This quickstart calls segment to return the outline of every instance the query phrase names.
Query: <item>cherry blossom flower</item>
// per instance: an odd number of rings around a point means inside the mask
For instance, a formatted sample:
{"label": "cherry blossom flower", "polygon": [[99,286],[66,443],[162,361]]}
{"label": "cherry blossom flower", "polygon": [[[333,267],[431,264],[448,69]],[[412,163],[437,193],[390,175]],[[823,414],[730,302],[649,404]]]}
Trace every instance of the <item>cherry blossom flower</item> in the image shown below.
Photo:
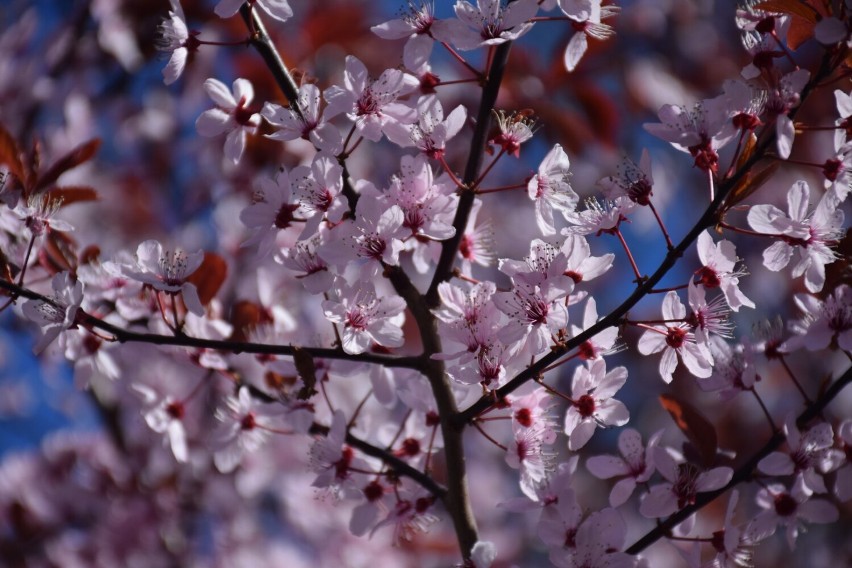
{"label": "cherry blossom flower", "polygon": [[385,126],[384,131],[389,140],[404,148],[415,147],[431,159],[440,159],[444,155],[447,141],[454,137],[465,124],[467,113],[464,106],[458,105],[445,119],[442,106],[438,98],[434,94],[420,97],[417,104],[417,121],[412,124],[404,124],[400,122],[390,122]]}
{"label": "cherry blossom flower", "polygon": [[715,172],[718,166],[718,150],[730,141],[736,132],[729,118],[729,111],[724,95],[713,99],[705,100],[695,104],[691,109],[674,105],[665,105],[657,112],[662,123],[646,123],[644,127],[649,133],[671,143],[675,148],[691,154],[695,160],[695,166],[703,170]]}
{"label": "cherry blossom flower", "polygon": [[842,283],[824,302],[813,296],[805,294],[796,294],[793,299],[803,314],[802,319],[790,324],[790,329],[795,335],[786,341],[781,347],[782,351],[790,352],[804,347],[810,351],[816,351],[829,348],[833,345],[847,351],[852,351],[852,291],[848,285]]}
{"label": "cherry blossom flower", "polygon": [[476,8],[467,0],[457,0],[454,8],[457,19],[440,20],[433,23],[432,28],[433,36],[440,41],[451,43],[460,50],[472,50],[484,45],[496,45],[517,39],[529,31],[533,24],[528,22],[538,11],[538,0],[518,0],[504,7],[500,0],[477,0]]}
{"label": "cherry blossom flower", "polygon": [[23,221],[25,226],[34,238],[48,234],[51,230],[63,232],[73,231],[74,227],[65,221],[53,217],[61,206],[61,201],[51,198],[44,193],[29,196],[26,205],[18,204],[13,211],[17,217]]}
{"label": "cherry blossom flower", "polygon": [[325,121],[320,112],[321,90],[315,85],[307,83],[298,88],[298,97],[295,102],[300,112],[274,103],[265,102],[260,114],[271,124],[279,129],[275,132],[265,137],[282,141],[290,141],[300,139],[308,140],[318,149],[333,155],[339,154],[343,149],[343,141],[338,129]]}
{"label": "cherry blossom flower", "polygon": [[373,289],[365,287],[345,288],[340,291],[340,301],[327,300],[322,303],[323,313],[329,321],[342,325],[342,347],[345,352],[352,354],[360,354],[371,348],[374,343],[386,347],[399,347],[405,342],[401,326],[404,320],[405,301],[400,296],[387,296],[377,297]]}
{"label": "cherry blossom flower", "polygon": [[627,219],[627,215],[632,212],[635,207],[635,203],[625,196],[621,196],[611,201],[606,201],[602,204],[594,197],[585,200],[586,210],[568,213],[564,216],[572,226],[563,229],[562,234],[566,235],[571,234],[582,235],[612,233],[617,230],[620,223]]}
{"label": "cherry blossom flower", "polygon": [[552,342],[552,336],[567,325],[568,315],[563,303],[558,301],[566,296],[563,289],[554,286],[543,290],[539,287],[515,286],[511,292],[498,292],[494,296],[495,305],[509,317],[509,322],[498,334],[498,338],[508,345],[519,341],[518,349],[530,356],[535,356],[546,350]]}
{"label": "cherry blossom flower", "polygon": [[432,24],[436,21],[435,16],[434,1],[420,1],[419,4],[409,1],[409,9],[399,18],[382,23],[371,27],[371,31],[381,38],[391,40],[409,38],[403,49],[403,60],[407,61],[413,57],[415,52],[430,52],[434,41],[431,35]]}
{"label": "cherry blossom flower", "polygon": [[567,265],[567,258],[563,252],[553,245],[539,239],[534,239],[530,244],[530,253],[522,262],[510,259],[501,259],[498,266],[499,270],[510,277],[515,286],[531,290],[537,286],[544,294],[554,291],[566,296],[572,292],[574,287],[574,280],[566,275]]}
{"label": "cherry blossom flower", "polygon": [[[615,256],[612,252],[599,256],[592,256],[590,247],[585,237],[568,232],[564,228],[562,233],[566,238],[560,250],[566,254],[567,264],[565,275],[570,277],[577,284],[594,279],[608,271],[612,266]],[[582,297],[578,297],[577,302],[585,296],[585,292]]]}
{"label": "cherry blossom flower", "polygon": [[644,149],[638,165],[626,156],[618,167],[615,175],[601,179],[598,183],[607,199],[612,200],[622,196],[626,196],[639,205],[646,206],[650,203],[650,198],[653,194],[653,182],[650,154],[647,149]]}
{"label": "cherry blossom flower", "polygon": [[839,513],[835,505],[823,499],[809,499],[810,493],[802,487],[801,479],[797,479],[789,493],[781,484],[773,484],[759,491],[757,497],[757,503],[763,510],[750,523],[749,528],[756,536],[759,541],[773,534],[779,525],[786,527],[786,540],[791,550],[795,548],[795,541],[805,522],[814,523],[832,523],[838,519]]}
{"label": "cherry blossom flower", "polygon": [[474,564],[474,568],[490,568],[497,556],[496,546],[491,541],[477,541],[473,546],[471,550],[471,559]]}
{"label": "cherry blossom flower", "polygon": [[248,387],[241,385],[236,397],[228,396],[225,400],[225,406],[216,410],[216,417],[221,423],[212,435],[217,448],[213,455],[216,468],[222,473],[229,473],[239,465],[244,455],[255,451],[265,444],[277,422],[276,418],[280,413],[272,404],[261,408],[255,405]]}
{"label": "cherry blossom flower", "polygon": [[709,345],[714,364],[712,376],[699,380],[698,385],[701,390],[707,392],[718,392],[722,400],[729,400],[741,392],[752,389],[758,377],[755,368],[753,360],[753,349],[749,346],[737,345],[733,347],[720,337],[716,336],[710,338]]}
{"label": "cherry blossom flower", "polygon": [[677,366],[678,355],[691,374],[699,378],[708,378],[712,372],[712,356],[705,344],[697,344],[693,333],[689,331],[689,324],[674,321],[685,319],[686,311],[676,292],[670,290],[663,299],[662,312],[664,320],[672,320],[672,324],[666,324],[665,329],[655,328],[649,329],[640,337],[638,345],[639,352],[646,355],[663,352],[659,367],[660,374],[664,381],[668,383],[672,381],[674,371]]}
{"label": "cherry blossom flower", "polygon": [[651,436],[645,448],[642,443],[641,434],[634,429],[629,428],[622,431],[618,439],[618,449],[622,457],[607,455],[593,456],[586,461],[586,466],[590,473],[599,479],[620,478],[613,487],[609,496],[609,505],[614,508],[621,506],[629,499],[638,484],[647,482],[655,472],[654,458],[655,450],[663,433],[663,429]]}
{"label": "cherry blossom flower", "polygon": [[335,497],[358,496],[363,492],[355,485],[352,468],[364,470],[369,466],[360,458],[356,457],[353,449],[345,444],[347,425],[345,417],[341,411],[337,410],[334,414],[331,425],[326,436],[317,438],[310,448],[310,467],[313,472],[318,474],[312,485],[318,488],[328,488]]}
{"label": "cherry blossom flower", "polygon": [[168,444],[176,460],[182,464],[188,461],[188,450],[184,420],[186,410],[185,403],[170,396],[159,393],[147,385],[140,383],[135,383],[130,386],[141,396],[144,407],[142,413],[146,423],[154,432],[165,435],[163,441]]}
{"label": "cherry blossom flower", "polygon": [[769,91],[769,95],[765,106],[767,113],[775,117],[776,129],[777,150],[780,157],[785,159],[789,157],[791,153],[795,134],[795,127],[788,114],[793,108],[797,107],[800,101],[800,94],[807,83],[810,75],[806,69],[798,69],[781,77],[777,86]]}
{"label": "cherry blossom flower", "polygon": [[[438,325],[443,339],[444,353],[435,356],[445,360],[463,358],[462,363],[466,363],[478,353],[486,359],[479,364],[488,367],[493,363],[502,360],[502,350],[498,349],[494,353],[495,337],[502,315],[491,300],[496,288],[493,282],[483,282],[465,290],[446,281],[438,286],[438,293],[441,300],[441,306],[432,312],[439,321]],[[498,373],[502,365],[497,365]],[[457,347],[462,351],[454,352]]]}
{"label": "cherry blossom flower", "polygon": [[[585,361],[596,360],[603,356],[617,352],[619,349],[615,346],[619,332],[617,327],[608,327],[587,340],[578,347],[579,358]],[[594,298],[589,297],[584,310],[584,314],[582,323],[582,327],[571,326],[571,336],[575,337],[579,334],[595,325],[598,320],[598,315]]]}
{"label": "cherry blossom flower", "polygon": [[384,128],[393,121],[411,125],[417,118],[415,109],[396,100],[417,88],[418,82],[414,77],[396,69],[386,69],[377,80],[370,80],[366,66],[354,56],[347,56],[345,70],[343,87],[335,85],[327,89],[323,95],[328,103],[325,113],[327,120],[344,112],[349,119],[355,123],[357,133],[369,140],[376,142],[381,138]]}
{"label": "cherry blossom flower", "polygon": [[358,536],[362,536],[366,534],[378,523],[379,517],[382,513],[387,514],[389,508],[387,490],[379,480],[373,480],[364,487],[362,491],[366,500],[362,503],[354,508],[350,519],[349,528],[353,535]]}
{"label": "cherry blossom flower", "polygon": [[811,214],[807,213],[810,190],[806,181],[797,181],[789,190],[787,196],[789,216],[774,206],[766,204],[753,206],[748,212],[748,222],[753,229],[768,235],[776,235],[780,238],[763,252],[763,263],[769,270],[779,271],[788,265],[792,259],[794,252],[798,252],[798,260],[794,266],[792,273],[794,277],[805,275],[805,285],[810,292],[817,292],[821,290],[825,281],[825,265],[834,262],[837,257],[831,247],[835,245],[843,235],[844,214],[842,210],[837,210],[832,201],[824,196]]}
{"label": "cherry blossom flower", "polygon": [[200,43],[196,36],[197,32],[189,32],[186,22],[186,18],[179,0],[170,0],[171,8],[167,19],[163,20],[158,28],[158,36],[155,45],[158,50],[171,53],[169,60],[163,71],[164,83],[171,86],[183,73],[189,53],[198,49]]}
{"label": "cherry blossom flower", "polygon": [[376,525],[371,532],[371,536],[381,528],[388,525],[393,526],[393,541],[396,546],[413,539],[416,534],[426,532],[431,525],[438,522],[439,518],[430,511],[435,502],[435,497],[422,488],[411,490],[404,487],[398,491],[398,500],[395,506],[385,519]]}
{"label": "cherry blossom flower", "polygon": [[208,110],[201,114],[196,122],[196,127],[200,135],[207,137],[214,137],[227,133],[224,150],[225,156],[235,164],[239,163],[245,148],[247,134],[254,134],[260,123],[260,118],[255,109],[249,106],[254,96],[254,88],[248,80],[240,78],[236,79],[233,84],[233,93],[221,82],[212,78],[206,80],[204,84],[205,91],[216,104],[216,108]]}
{"label": "cherry blossom flower", "polygon": [[[835,156],[827,160],[823,165],[823,174],[825,177],[825,185],[827,190],[826,197],[833,200],[836,207],[840,206],[846,199],[852,188],[852,140],[840,146],[836,151]],[[845,132],[845,130],[838,128],[835,132]]]}
{"label": "cherry blossom flower", "polygon": [[[114,343],[106,342],[99,338],[91,332],[78,329],[64,334],[64,354],[67,360],[73,362],[75,386],[82,390],[90,388],[103,400],[108,400],[112,394],[111,383],[120,377],[121,371],[114,356],[109,352],[114,351]],[[113,317],[104,319],[121,320]]]}
{"label": "cherry blossom flower", "polygon": [[618,14],[620,8],[612,5],[602,6],[600,0],[583,1],[569,0],[559,0],[559,7],[574,22],[573,26],[576,31],[572,36],[564,52],[563,62],[567,71],[572,72],[576,67],[588,48],[588,37],[603,41],[614,35],[616,31],[609,25],[601,22]]}
{"label": "cherry blossom flower", "polygon": [[348,210],[348,204],[343,194],[343,168],[333,156],[320,152],[314,158],[310,167],[302,166],[293,169],[290,176],[294,192],[300,204],[300,211],[308,220],[299,238],[306,238],[316,233],[321,222],[325,220],[332,224],[338,224]]}
{"label": "cherry blossom flower", "polygon": [[360,199],[357,206],[355,220],[342,223],[330,231],[328,240],[317,250],[321,257],[330,264],[343,270],[351,263],[355,264],[353,278],[370,278],[380,273],[384,265],[395,266],[399,264],[399,255],[404,247],[402,240],[407,232],[404,226],[405,214],[398,205],[390,205],[379,199]]}
{"label": "cherry blossom flower", "polygon": [[747,529],[734,523],[735,510],[739,497],[738,490],[733,490],[730,495],[722,529],[713,533],[711,543],[716,552],[714,559],[706,568],[724,568],[730,566],[753,566],[754,549],[756,542],[752,535]]}
{"label": "cherry blossom flower", "polygon": [[537,488],[543,484],[548,476],[553,471],[555,454],[544,449],[545,439],[549,437],[547,428],[541,423],[524,429],[517,429],[514,434],[512,443],[508,446],[505,458],[507,464],[514,469],[520,469],[520,485],[522,492],[530,498],[535,500],[537,493]]}
{"label": "cherry blossom flower", "polygon": [[785,421],[784,431],[787,438],[788,452],[774,451],[759,461],[757,468],[763,473],[772,476],[796,475],[798,485],[809,495],[813,493],[826,493],[827,491],[822,475],[838,467],[842,459],[838,451],[832,449],[834,437],[831,425],[822,421],[801,434],[797,426],[795,415],[790,414]]}
{"label": "cherry blossom flower", "polygon": [[258,7],[262,9],[271,17],[281,22],[285,21],[293,16],[292,10],[289,5],[288,0],[220,0],[214,9],[215,13],[222,18],[227,18],[235,15],[243,4],[247,2],[250,7]]}
{"label": "cherry blossom flower", "polygon": [[733,470],[728,467],[719,467],[703,472],[696,466],[687,462],[678,463],[668,449],[657,447],[654,454],[654,462],[657,470],[668,482],[653,486],[643,498],[640,505],[640,513],[647,518],[658,518],[670,515],[683,508],[694,503],[698,493],[714,491],[723,487],[730,481],[733,475]]}
{"label": "cherry blossom flower", "polygon": [[529,428],[541,426],[544,430],[541,441],[546,444],[552,444],[556,438],[556,434],[553,417],[547,412],[554,404],[554,398],[543,387],[536,389],[527,395],[507,397],[512,415],[512,424],[514,432],[522,431]]}
{"label": "cherry blossom flower", "polygon": [[559,144],[556,144],[545,157],[538,169],[538,173],[528,182],[527,188],[529,197],[534,201],[537,224],[543,235],[552,235],[556,233],[553,215],[553,210],[557,209],[563,214],[574,212],[579,198],[570,186],[569,179],[570,162],[567,155]]}
{"label": "cherry blossom flower", "polygon": [[497,133],[488,142],[498,146],[503,150],[502,151],[519,158],[520,147],[523,143],[531,139],[534,133],[534,128],[535,124],[534,120],[518,113],[508,113],[504,111],[494,111],[497,124]]}
{"label": "cherry blossom flower", "polygon": [[53,293],[48,302],[40,300],[28,300],[23,303],[22,308],[23,313],[26,318],[42,326],[42,335],[33,348],[35,355],[40,353],[63,332],[76,326],[78,315],[83,299],[83,283],[72,276],[68,271],[55,274],[51,281]]}
{"label": "cherry blossom flower", "polygon": [[299,280],[307,291],[312,294],[318,294],[329,290],[333,283],[335,276],[329,269],[328,264],[318,255],[318,250],[322,245],[322,237],[317,236],[308,240],[298,242],[292,247],[282,252],[276,259],[285,267],[298,273],[295,278]]}
{"label": "cherry blossom flower", "polygon": [[837,429],[838,444],[841,450],[846,456],[845,462],[840,465],[836,471],[835,475],[834,494],[842,503],[852,499],[852,459],[849,458],[852,456],[852,419],[846,419],[841,422]]}
{"label": "cherry blossom flower", "polygon": [[720,288],[732,311],[738,311],[741,306],[755,308],[754,303],[742,293],[739,287],[739,277],[745,275],[744,271],[734,271],[737,260],[735,245],[729,241],[725,240],[714,243],[710,234],[705,230],[699,236],[697,242],[697,252],[703,267],[696,272],[700,283],[707,289]]}
{"label": "cherry blossom flower", "polygon": [[616,510],[608,508],[591,514],[580,524],[570,542],[566,539],[566,545],[559,549],[551,549],[550,560],[559,568],[629,568],[635,565],[636,559],[621,550],[625,544],[627,533],[627,526],[622,517]]}
{"label": "cherry blossom flower", "polygon": [[836,105],[839,117],[835,122],[837,128],[834,135],[834,149],[839,151],[847,142],[847,130],[852,124],[852,97],[852,93],[845,93],[841,90],[834,91]]}
{"label": "cherry blossom flower", "polygon": [[629,414],[624,404],[612,398],[627,380],[627,369],[619,366],[607,373],[605,360],[601,359],[587,362],[588,367],[580,366],[576,368],[572,382],[572,403],[566,411],[564,431],[569,438],[568,448],[572,451],[577,451],[587,443],[598,426],[602,427],[621,426],[628,422]]}
{"label": "cherry blossom flower", "polygon": [[291,182],[291,177],[286,169],[281,168],[276,174],[274,179],[263,177],[259,179],[257,183],[258,187],[253,196],[253,203],[240,212],[240,219],[250,232],[250,237],[241,245],[245,247],[256,246],[258,256],[264,258],[272,252],[279,231],[290,229],[298,222],[303,221],[300,204],[295,198]]}
{"label": "cherry blossom flower", "polygon": [[443,186],[435,179],[430,165],[423,155],[413,156],[402,156],[399,175],[393,177],[386,195],[389,203],[398,205],[404,214],[403,227],[411,231],[411,236],[417,237],[412,241],[419,242],[425,239],[439,241],[448,239],[456,233],[452,224],[457,202],[456,197],[451,194],[451,188]]}
{"label": "cherry blossom flower", "polygon": [[489,221],[478,221],[478,215],[483,202],[476,198],[466,228],[459,245],[458,256],[461,264],[460,268],[463,275],[470,276],[473,264],[486,267],[492,265],[495,259],[494,248],[494,239],[492,226]]}
{"label": "cherry blossom flower", "polygon": [[[685,319],[693,328],[696,341],[699,344],[707,345],[711,334],[723,337],[732,337],[733,324],[729,320],[730,309],[724,300],[724,296],[717,296],[709,302],[706,299],[706,292],[703,285],[690,281],[688,285],[688,300],[692,313]],[[710,358],[712,362],[712,353]]]}
{"label": "cherry blossom flower", "polygon": [[162,246],[157,240],[149,240],[142,243],[137,247],[136,258],[136,267],[125,267],[126,276],[150,286],[155,290],[164,292],[170,295],[175,295],[180,293],[188,310],[196,315],[200,316],[204,314],[204,309],[201,303],[196,286],[187,281],[188,277],[197,270],[204,260],[204,253],[200,250],[191,254],[187,254],[181,251],[164,251]]}

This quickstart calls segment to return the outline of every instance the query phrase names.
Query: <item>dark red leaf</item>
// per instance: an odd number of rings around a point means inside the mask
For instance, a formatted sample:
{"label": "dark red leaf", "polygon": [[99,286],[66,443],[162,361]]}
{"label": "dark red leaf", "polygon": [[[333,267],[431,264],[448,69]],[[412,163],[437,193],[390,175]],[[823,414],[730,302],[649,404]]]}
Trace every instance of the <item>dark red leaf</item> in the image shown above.
{"label": "dark red leaf", "polygon": [[62,174],[91,159],[97,151],[101,143],[100,139],[93,139],[78,146],[61,158],[52,164],[44,174],[39,179],[35,191],[37,192],[53,184]]}
{"label": "dark red leaf", "polygon": [[205,251],[204,260],[199,268],[191,275],[186,279],[197,287],[200,300],[203,305],[207,305],[215,296],[224,282],[227,275],[227,263],[222,257],[215,253]]}
{"label": "dark red leaf", "polygon": [[0,165],[6,165],[11,173],[22,183],[25,181],[26,177],[23,164],[21,160],[21,152],[14,137],[0,124]]}
{"label": "dark red leaf", "polygon": [[709,467],[713,465],[717,452],[717,436],[714,426],[694,407],[688,403],[677,399],[675,396],[663,394],[660,398],[661,405],[669,412],[676,424],[688,439],[697,449],[701,457],[704,466]]}
{"label": "dark red leaf", "polygon": [[78,202],[97,201],[98,195],[94,188],[87,186],[55,186],[46,193],[50,203],[58,201],[62,207]]}

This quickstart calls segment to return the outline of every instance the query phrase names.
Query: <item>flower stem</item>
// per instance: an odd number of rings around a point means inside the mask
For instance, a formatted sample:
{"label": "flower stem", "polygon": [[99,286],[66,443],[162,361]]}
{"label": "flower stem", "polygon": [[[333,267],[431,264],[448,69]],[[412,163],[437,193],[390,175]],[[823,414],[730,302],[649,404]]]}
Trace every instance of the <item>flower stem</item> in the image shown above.
{"label": "flower stem", "polygon": [[618,227],[613,230],[613,234],[615,234],[621,243],[627,255],[633,270],[636,277],[635,282],[640,285],[644,279],[640,272],[632,254],[627,243]]}

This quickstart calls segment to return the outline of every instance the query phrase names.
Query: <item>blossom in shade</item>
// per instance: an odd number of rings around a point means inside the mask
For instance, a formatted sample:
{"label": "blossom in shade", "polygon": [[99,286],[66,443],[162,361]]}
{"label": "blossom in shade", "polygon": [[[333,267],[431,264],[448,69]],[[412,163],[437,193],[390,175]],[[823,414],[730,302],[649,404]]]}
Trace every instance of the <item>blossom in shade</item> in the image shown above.
{"label": "blossom in shade", "polygon": [[773,484],[759,490],[756,500],[758,505],[763,509],[753,520],[749,526],[749,530],[760,540],[774,534],[779,525],[785,528],[785,534],[788,545],[792,551],[795,547],[795,542],[799,532],[804,530],[804,523],[831,523],[837,521],[840,513],[835,505],[824,499],[810,499],[810,493],[802,486],[801,479],[797,479],[789,492],[782,484]]}
{"label": "blossom in shade", "polygon": [[600,479],[620,478],[613,487],[610,493],[609,502],[611,507],[618,507],[626,502],[630,497],[638,484],[647,482],[655,472],[654,457],[655,450],[663,433],[663,429],[650,436],[647,446],[643,446],[640,432],[634,429],[628,428],[621,432],[618,439],[618,448],[621,456],[604,455],[594,456],[586,460],[586,467],[592,475]]}
{"label": "blossom in shade", "polygon": [[759,461],[757,468],[760,472],[772,476],[796,475],[797,481],[801,479],[800,488],[809,493],[826,493],[827,491],[822,475],[839,466],[844,456],[837,450],[832,448],[834,441],[832,426],[826,422],[821,422],[811,427],[805,432],[800,432],[796,424],[795,415],[789,414],[785,422],[784,429],[787,438],[788,452],[774,451]]}
{"label": "blossom in shade", "polygon": [[722,400],[729,400],[741,392],[752,389],[758,377],[755,368],[753,358],[754,352],[751,345],[730,345],[722,338],[716,336],[710,338],[709,347],[714,362],[713,371],[710,377],[698,380],[698,385],[701,390],[707,392],[718,392]]}
{"label": "blossom in shade", "polygon": [[[618,328],[613,326],[605,329],[599,332],[581,344],[578,348],[579,358],[586,361],[599,359],[601,356],[613,353],[619,350],[616,346],[616,342],[618,337]],[[594,298],[589,297],[585,307],[583,316],[582,327],[571,326],[571,336],[575,337],[579,334],[595,325],[598,320],[598,315]]]}
{"label": "blossom in shade", "polygon": [[623,426],[629,419],[629,412],[623,403],[612,398],[626,381],[628,373],[626,367],[617,367],[607,373],[605,361],[601,358],[576,368],[572,383],[572,402],[566,413],[564,430],[569,439],[568,447],[572,451],[580,450],[588,441],[597,427]]}
{"label": "blossom in shade", "polygon": [[239,465],[245,454],[256,451],[265,443],[275,428],[278,410],[274,405],[256,406],[248,387],[241,386],[236,396],[228,396],[225,400],[225,406],[218,409],[215,415],[220,424],[213,434],[213,442],[217,448],[214,453],[214,463],[221,473],[231,472]]}
{"label": "blossom in shade", "polygon": [[615,175],[601,179],[598,183],[607,199],[612,200],[622,196],[626,196],[639,205],[648,205],[653,194],[653,182],[650,153],[644,148],[638,165],[630,159],[625,157],[617,168]]}
{"label": "blossom in shade", "polygon": [[538,173],[531,178],[527,186],[528,194],[535,204],[536,220],[540,231],[545,235],[552,235],[556,233],[553,213],[554,209],[559,210],[563,215],[574,211],[579,200],[578,196],[571,187],[569,181],[569,172],[570,162],[567,155],[559,144],[556,144],[545,157],[538,169]]}
{"label": "blossom in shade", "polygon": [[249,106],[254,97],[254,88],[248,80],[240,78],[233,82],[233,93],[221,82],[213,78],[205,80],[204,89],[217,106],[201,114],[196,122],[196,127],[200,135],[207,137],[215,137],[227,133],[224,150],[225,156],[235,164],[239,162],[245,149],[247,134],[254,134],[260,123],[260,117],[255,108]]}
{"label": "blossom in shade", "polygon": [[431,33],[432,25],[436,22],[434,1],[422,1],[418,4],[408,1],[409,9],[398,18],[371,27],[371,31],[381,38],[391,40],[409,38],[403,49],[403,60],[407,61],[416,56],[414,54],[420,52],[431,52],[433,40]]}
{"label": "blossom in shade", "polygon": [[733,475],[733,470],[728,467],[719,467],[704,471],[691,463],[675,460],[670,450],[660,447],[655,448],[654,460],[657,471],[665,478],[666,482],[653,486],[643,498],[640,505],[640,513],[647,518],[658,518],[670,515],[683,508],[694,503],[698,493],[714,491],[723,487],[730,481]]}
{"label": "blossom in shade", "polygon": [[844,234],[843,228],[844,214],[827,194],[820,201],[813,212],[808,213],[810,193],[809,185],[804,181],[797,181],[787,193],[788,215],[773,205],[765,204],[752,206],[748,214],[748,221],[753,230],[769,235],[774,235],[779,238],[763,252],[763,264],[770,270],[778,272],[790,263],[795,254],[797,258],[792,271],[793,277],[805,276],[805,286],[811,292],[819,292],[825,283],[825,265],[835,262],[837,255],[832,249]]}
{"label": "blossom in shade", "polygon": [[200,43],[196,36],[198,32],[189,32],[183,10],[179,0],[170,0],[171,8],[167,19],[163,20],[158,29],[158,37],[155,45],[158,50],[171,53],[169,60],[163,71],[164,81],[166,85],[172,84],[180,77],[184,70],[189,53],[198,49]]}
{"label": "blossom in shade", "polygon": [[795,334],[783,344],[782,350],[789,352],[805,347],[808,351],[817,351],[829,348],[833,345],[847,351],[852,351],[852,288],[845,284],[841,284],[823,301],[809,294],[796,294],[793,299],[802,313],[801,319],[790,323],[789,328]]}
{"label": "blossom in shade", "polygon": [[35,300],[27,300],[22,306],[23,313],[26,318],[42,326],[42,336],[33,348],[34,353],[40,353],[63,332],[76,326],[77,317],[83,298],[83,283],[67,272],[56,273],[51,282],[53,293],[49,301]]}
{"label": "blossom in shade", "polygon": [[146,423],[154,432],[165,435],[164,441],[168,444],[177,462],[185,463],[188,459],[188,451],[184,421],[186,410],[184,402],[167,395],[162,395],[147,385],[140,383],[136,383],[130,386],[142,397],[143,408],[142,413]]}
{"label": "blossom in shade", "polygon": [[264,258],[272,252],[279,231],[290,229],[298,222],[305,221],[300,216],[300,204],[293,194],[289,172],[281,167],[274,179],[264,177],[259,179],[256,190],[253,196],[253,203],[240,212],[240,219],[250,232],[250,237],[241,245],[247,247],[257,247],[258,256]]}
{"label": "blossom in shade", "polygon": [[548,476],[553,470],[555,454],[544,449],[545,439],[550,437],[548,432],[552,431],[540,423],[529,428],[515,430],[512,443],[508,445],[505,461],[510,467],[520,470],[520,486],[523,493],[532,499],[537,499],[537,489],[545,483]]}

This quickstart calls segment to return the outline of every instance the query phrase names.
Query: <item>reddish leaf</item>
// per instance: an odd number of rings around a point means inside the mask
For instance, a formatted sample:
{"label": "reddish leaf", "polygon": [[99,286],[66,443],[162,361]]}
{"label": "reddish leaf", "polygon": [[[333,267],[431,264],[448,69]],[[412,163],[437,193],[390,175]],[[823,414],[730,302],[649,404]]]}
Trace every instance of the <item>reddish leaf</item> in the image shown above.
{"label": "reddish leaf", "polygon": [[23,164],[21,160],[21,152],[13,136],[0,124],[0,165],[6,165],[11,173],[22,183],[26,178]]}
{"label": "reddish leaf", "polygon": [[88,186],[57,186],[46,192],[50,203],[59,201],[61,208],[71,204],[79,202],[96,201],[98,197],[96,190]]}
{"label": "reddish leaf", "polygon": [[246,341],[250,330],[261,322],[262,316],[263,308],[255,303],[245,300],[240,300],[234,304],[231,310],[230,322],[234,328],[230,339],[233,341]]}
{"label": "reddish leaf", "polygon": [[317,381],[316,374],[316,369],[313,356],[301,349],[297,347],[294,351],[294,362],[298,373],[304,383],[304,387],[300,390],[297,396],[298,400],[307,400],[316,393],[315,386]]}
{"label": "reddish leaf", "polygon": [[752,170],[746,173],[734,187],[726,198],[723,207],[723,211],[727,211],[750,196],[773,176],[780,166],[780,162],[772,162],[759,170]]}
{"label": "reddish leaf", "polygon": [[795,51],[804,43],[809,40],[814,36],[815,22],[810,19],[805,19],[794,15],[791,19],[786,38],[787,44],[790,49]]}
{"label": "reddish leaf", "polygon": [[815,23],[817,14],[815,10],[800,0],[766,0],[753,6],[754,9],[785,14],[795,15]]}
{"label": "reddish leaf", "polygon": [[93,139],[78,146],[54,163],[48,169],[39,179],[35,191],[39,191],[53,184],[62,174],[91,159],[97,151],[101,143],[99,139]]}
{"label": "reddish leaf", "polygon": [[672,395],[660,395],[660,401],[662,405],[669,413],[676,424],[694,446],[698,449],[704,466],[709,467],[714,463],[717,452],[717,436],[714,426],[705,418],[690,404],[679,400]]}
{"label": "reddish leaf", "polygon": [[227,277],[227,262],[220,256],[211,252],[205,252],[203,261],[200,267],[191,275],[186,279],[197,287],[200,300],[203,305],[207,305],[215,296]]}
{"label": "reddish leaf", "polygon": [[75,272],[77,265],[77,245],[76,241],[65,233],[51,230],[47,232],[47,236],[38,254],[39,264],[52,275],[63,271],[68,271]]}

